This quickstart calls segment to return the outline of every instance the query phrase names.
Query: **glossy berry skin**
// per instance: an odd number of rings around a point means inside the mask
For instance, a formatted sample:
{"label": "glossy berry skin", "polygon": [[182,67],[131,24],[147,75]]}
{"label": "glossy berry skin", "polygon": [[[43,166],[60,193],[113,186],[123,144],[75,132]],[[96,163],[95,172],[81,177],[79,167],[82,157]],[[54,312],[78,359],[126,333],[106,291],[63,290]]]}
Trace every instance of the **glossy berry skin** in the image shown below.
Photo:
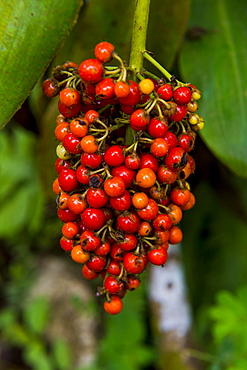
{"label": "glossy berry skin", "polygon": [[80,99],[80,95],[78,91],[76,89],[69,87],[68,87],[61,90],[59,96],[61,103],[68,107],[75,104],[79,103]]}
{"label": "glossy berry skin", "polygon": [[109,314],[113,315],[117,314],[121,312],[123,308],[123,302],[121,298],[116,295],[111,295],[110,301],[105,301],[103,305],[105,312],[107,312]]}
{"label": "glossy berry skin", "polygon": [[158,249],[153,249],[148,252],[147,255],[148,259],[152,264],[157,265],[162,265],[167,261],[168,255],[167,250],[163,248],[156,248]]}
{"label": "glossy berry skin", "polygon": [[168,130],[165,135],[164,137],[167,142],[169,146],[169,148],[170,148],[174,147],[178,145],[178,140],[176,135],[172,132]]}
{"label": "glossy berry skin", "polygon": [[97,145],[95,137],[91,135],[86,135],[81,139],[80,144],[83,151],[89,154],[95,153],[98,149],[98,145]]}
{"label": "glossy berry skin", "polygon": [[93,122],[97,121],[98,118],[99,120],[99,113],[96,111],[91,109],[89,110],[85,113],[85,117],[84,117],[88,122],[90,124],[95,123]]}
{"label": "glossy berry skin", "polygon": [[82,151],[82,149],[80,145],[80,138],[75,135],[71,132],[69,134],[68,132],[64,138],[62,143],[65,148],[69,153],[74,154],[80,154]]}
{"label": "glossy berry skin", "polygon": [[185,151],[180,147],[177,146],[170,149],[165,159],[165,163],[167,167],[168,168],[172,170],[178,171],[182,169],[186,166],[188,160],[187,159],[187,155]]}
{"label": "glossy berry skin", "polygon": [[125,165],[121,165],[113,168],[112,167],[111,174],[113,176],[119,176],[124,182],[126,188],[130,187],[135,177],[136,173],[135,171],[128,169]]}
{"label": "glossy berry skin", "polygon": [[159,209],[157,204],[156,201],[150,198],[149,198],[147,206],[145,208],[138,210],[137,211],[138,216],[142,219],[147,221],[150,220],[154,219],[157,216],[158,212]]}
{"label": "glossy berry skin", "polygon": [[82,264],[88,261],[90,257],[90,253],[88,252],[83,250],[80,244],[77,245],[72,248],[71,252],[71,256],[72,260],[78,263]]}
{"label": "glossy berry skin", "polygon": [[140,283],[140,279],[138,277],[132,276],[131,275],[127,277],[126,288],[131,291],[133,291],[137,289],[139,287]]}
{"label": "glossy berry skin", "polygon": [[97,188],[89,188],[86,195],[86,200],[90,207],[99,208],[103,207],[108,201],[109,197],[104,191],[103,189]]}
{"label": "glossy berry skin", "polygon": [[85,60],[79,65],[78,72],[83,81],[93,83],[97,83],[102,79],[103,75],[103,66],[101,62],[99,60],[95,59],[88,59],[86,60]]}
{"label": "glossy berry skin", "polygon": [[188,210],[194,207],[196,201],[195,197],[193,193],[191,193],[190,196],[189,201],[182,206],[181,207],[182,210]]}
{"label": "glossy berry skin", "polygon": [[90,230],[97,230],[101,228],[104,225],[105,221],[104,212],[99,208],[91,208],[89,207],[85,209],[81,216],[81,218],[86,228]]}
{"label": "glossy berry skin", "polygon": [[101,42],[97,44],[94,49],[94,54],[97,59],[102,63],[105,63],[109,62],[112,58],[113,53],[115,49],[113,45],[111,43],[107,42]]}
{"label": "glossy berry skin", "polygon": [[65,237],[69,238],[73,238],[74,237],[78,234],[79,230],[79,229],[78,225],[74,222],[66,222],[68,223],[64,223],[62,227],[62,233]]}
{"label": "glossy berry skin", "polygon": [[136,213],[134,212],[129,212],[125,213],[121,214],[123,215],[118,216],[117,220],[117,224],[118,228],[126,233],[135,233],[139,228],[140,224],[140,220]]}
{"label": "glossy berry skin", "polygon": [[96,96],[99,99],[111,99],[115,97],[115,84],[112,78],[104,78],[98,83],[95,90]]}
{"label": "glossy berry skin", "polygon": [[123,148],[119,145],[111,145],[105,152],[104,156],[104,160],[108,166],[118,166],[122,164],[124,162],[125,158],[123,152]]}
{"label": "glossy berry skin", "polygon": [[103,242],[105,243],[101,243],[98,247],[94,249],[94,253],[99,256],[105,256],[109,254],[111,248],[111,244],[108,242]]}
{"label": "glossy berry skin", "polygon": [[42,89],[45,95],[50,98],[57,96],[59,93],[60,89],[58,85],[58,81],[54,78],[49,78],[45,80],[44,80],[42,84]]}
{"label": "glossy berry skin", "polygon": [[144,153],[140,155],[140,157],[141,163],[139,168],[141,169],[146,168],[150,168],[153,172],[157,172],[159,165],[158,159],[152,154],[150,153]]}
{"label": "glossy berry skin", "polygon": [[178,140],[178,144],[184,151],[188,153],[189,152],[193,149],[195,141],[195,136],[192,135],[187,133],[183,133],[179,136]]}
{"label": "glossy berry skin", "polygon": [[182,219],[183,214],[181,208],[177,205],[172,203],[167,207],[168,209],[168,214],[172,221],[172,225],[175,225],[179,223]]}
{"label": "glossy berry skin", "polygon": [[64,169],[70,168],[71,167],[71,163],[68,161],[58,158],[55,163],[55,169],[58,174]]}
{"label": "glossy berry skin", "polygon": [[67,203],[69,210],[75,214],[81,214],[87,207],[87,203],[81,193],[73,193],[68,199]]}
{"label": "glossy berry skin", "polygon": [[117,197],[110,197],[110,203],[113,209],[122,212],[129,209],[131,205],[131,196],[128,190],[125,190],[123,194],[121,196]]}
{"label": "glossy berry skin", "polygon": [[149,116],[148,112],[144,109],[140,109],[142,108],[135,110],[130,117],[130,125],[136,127],[143,129],[142,128],[148,125],[149,121]]}
{"label": "glossy berry skin", "polygon": [[132,197],[132,202],[134,207],[138,209],[142,209],[146,207],[148,205],[149,199],[146,193],[142,192],[136,192]]}
{"label": "glossy berry skin", "polygon": [[124,240],[118,243],[119,247],[123,250],[126,251],[130,251],[136,248],[137,244],[137,238],[134,234],[130,234],[126,233],[124,236]]}
{"label": "glossy berry skin", "polygon": [[80,243],[83,249],[88,251],[92,251],[96,249],[95,248],[99,247],[101,243],[100,239],[96,236],[94,232],[90,230],[86,230],[81,234],[80,239]]}
{"label": "glossy berry skin", "polygon": [[88,131],[88,123],[83,117],[79,117],[74,119],[70,122],[70,131],[76,136],[81,138],[87,135]]}
{"label": "glossy berry skin", "polygon": [[120,262],[114,261],[115,260],[110,260],[110,261],[107,266],[107,272],[113,275],[119,275],[121,272],[121,266]]}
{"label": "glossy berry skin", "polygon": [[128,95],[127,96],[123,98],[119,98],[119,102],[122,104],[129,106],[135,106],[140,101],[141,97],[141,93],[139,87],[139,85],[135,82],[130,80],[129,83],[130,90]]}
{"label": "glossy berry skin", "polygon": [[173,96],[173,90],[171,85],[169,84],[165,84],[161,86],[160,86],[157,91],[158,95],[160,95],[160,98],[166,101],[171,100]]}
{"label": "glossy berry skin", "polygon": [[99,275],[100,274],[96,272],[91,269],[89,269],[86,265],[85,263],[82,267],[82,273],[83,277],[87,279],[88,280],[92,280],[96,279]]}
{"label": "glossy berry skin", "polygon": [[164,164],[160,166],[159,167],[157,173],[157,177],[160,183],[169,184],[170,184],[174,183],[177,179],[177,171],[170,169],[168,169]]}
{"label": "glossy berry skin", "polygon": [[183,234],[180,228],[176,226],[172,226],[170,229],[169,242],[171,244],[177,244],[181,242],[183,238]]}
{"label": "glossy berry skin", "polygon": [[139,87],[142,93],[146,95],[148,95],[152,93],[155,87],[154,82],[150,79],[144,79],[139,82]]}
{"label": "glossy berry skin", "polygon": [[65,117],[68,118],[72,118],[78,115],[81,109],[81,103],[79,102],[76,104],[68,106],[64,105],[59,99],[58,104],[58,109],[61,114]]}
{"label": "glossy berry skin", "polygon": [[78,215],[75,214],[68,209],[58,209],[57,212],[58,217],[61,221],[66,223],[67,222],[74,222],[78,220]]}
{"label": "glossy berry skin", "polygon": [[166,133],[168,130],[168,124],[166,119],[165,118],[161,118],[155,117],[151,119],[147,127],[147,132],[154,138],[163,137]]}
{"label": "glossy berry skin", "polygon": [[138,234],[141,236],[147,236],[151,233],[152,229],[152,227],[149,222],[145,221],[141,221],[140,226],[138,230]]}
{"label": "glossy berry skin", "polygon": [[149,188],[153,186],[155,184],[156,180],[156,176],[154,172],[149,168],[142,168],[137,172],[136,179],[136,183],[140,186],[144,188]]}
{"label": "glossy berry skin", "polygon": [[106,265],[106,258],[105,256],[101,256],[93,255],[86,263],[87,267],[92,270],[96,272],[99,272],[103,270]]}
{"label": "glossy berry skin", "polygon": [[174,90],[173,94],[173,98],[176,103],[179,104],[188,104],[191,100],[192,96],[192,92],[190,88],[183,86],[185,87],[180,87]]}
{"label": "glossy berry skin", "polygon": [[69,192],[75,190],[78,186],[79,188],[79,183],[76,176],[76,171],[72,169],[65,169],[61,171],[58,176],[58,180],[60,185],[63,190]]}
{"label": "glossy berry skin", "polygon": [[113,177],[107,179],[104,183],[104,191],[111,197],[119,197],[124,193],[125,189],[125,184],[121,177],[117,176],[113,176]]}
{"label": "glossy berry skin", "polygon": [[139,155],[135,153],[134,153],[127,155],[125,158],[125,165],[128,169],[135,170],[139,168],[141,164],[141,161]]}
{"label": "glossy berry skin", "polygon": [[177,187],[173,189],[172,189],[170,194],[170,198],[173,203],[179,206],[183,206],[189,201],[191,194],[191,192],[186,188],[181,188]]}
{"label": "glossy berry skin", "polygon": [[168,215],[164,214],[158,214],[154,220],[153,220],[152,224],[155,229],[159,231],[163,231],[170,230],[168,229],[172,226],[172,222],[171,219]]}
{"label": "glossy berry skin", "polygon": [[83,152],[81,156],[81,161],[82,165],[88,167],[92,169],[95,169],[101,165],[102,161],[102,156],[101,154],[97,152],[93,153],[87,153]]}
{"label": "glossy berry skin", "polygon": [[55,129],[54,132],[55,136],[58,141],[62,142],[64,138],[70,131],[70,126],[68,122],[63,122],[59,124],[58,124]]}
{"label": "glossy berry skin", "polygon": [[176,112],[170,116],[170,120],[173,121],[177,122],[180,121],[185,118],[186,114],[187,114],[187,110],[186,106],[182,105],[177,105],[176,110]]}
{"label": "glossy berry skin", "polygon": [[115,95],[119,98],[124,98],[129,94],[130,90],[130,88],[128,84],[123,81],[120,81],[116,82],[114,90],[115,91]]}
{"label": "glossy berry skin", "polygon": [[124,284],[123,281],[119,281],[116,277],[110,275],[106,277],[104,282],[104,286],[107,292],[111,294],[115,294],[119,292],[124,288]]}
{"label": "glossy berry skin", "polygon": [[129,252],[124,256],[123,261],[124,267],[127,272],[131,274],[140,274],[143,270],[145,266],[144,260],[142,256],[137,255],[133,254],[135,253]]}
{"label": "glossy berry skin", "polygon": [[77,168],[76,173],[76,177],[79,182],[84,185],[88,185],[89,183],[89,178],[90,174],[89,169],[82,165],[81,165]]}
{"label": "glossy berry skin", "polygon": [[161,138],[155,138],[152,143],[150,148],[150,152],[157,157],[164,157],[168,153],[169,147],[169,146],[166,140],[165,139],[160,137]]}
{"label": "glossy berry skin", "polygon": [[74,244],[74,240],[66,237],[64,236],[63,235],[60,239],[60,245],[62,249],[68,252],[70,252],[73,248]]}

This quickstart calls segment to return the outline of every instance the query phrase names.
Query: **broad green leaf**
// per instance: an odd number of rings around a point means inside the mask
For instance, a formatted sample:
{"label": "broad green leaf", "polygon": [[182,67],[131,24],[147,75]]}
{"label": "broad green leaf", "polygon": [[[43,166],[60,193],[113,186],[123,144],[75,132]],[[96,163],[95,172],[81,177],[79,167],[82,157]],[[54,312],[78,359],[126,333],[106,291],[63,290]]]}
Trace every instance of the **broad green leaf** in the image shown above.
{"label": "broad green leaf", "polygon": [[220,161],[238,175],[247,178],[247,157],[246,153],[247,141],[247,75],[246,70],[247,50],[246,46],[247,30],[247,9],[245,0],[208,0],[203,2],[199,0],[193,0],[189,32],[181,53],[180,64],[183,79],[195,85],[202,90],[203,97],[199,104],[199,114],[205,118],[205,126],[201,133],[203,138],[210,149]]}
{"label": "broad green leaf", "polygon": [[174,0],[154,0],[156,1],[151,1],[149,22],[147,40],[147,49],[153,53],[154,53],[155,57],[165,68],[169,69],[171,68],[178,49],[181,45],[182,40],[187,24],[189,17],[191,0],[178,0],[174,2]]}
{"label": "broad green leaf", "polygon": [[37,1],[29,0],[8,0],[0,2],[0,7],[1,20],[0,27],[0,95],[1,105],[0,128],[1,130],[19,108],[49,64],[65,39],[76,21],[79,10],[83,0],[41,0]]}

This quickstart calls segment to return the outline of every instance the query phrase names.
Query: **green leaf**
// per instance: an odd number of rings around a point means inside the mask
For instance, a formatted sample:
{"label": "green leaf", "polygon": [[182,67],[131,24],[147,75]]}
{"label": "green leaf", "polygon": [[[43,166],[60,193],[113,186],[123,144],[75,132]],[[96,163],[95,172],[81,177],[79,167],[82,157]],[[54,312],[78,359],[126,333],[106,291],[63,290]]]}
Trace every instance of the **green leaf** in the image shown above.
{"label": "green leaf", "polygon": [[147,40],[147,49],[153,53],[154,53],[155,57],[165,68],[170,69],[174,61],[178,49],[181,45],[182,40],[187,24],[189,17],[191,0],[177,0],[175,3],[174,0],[157,0],[155,1],[151,1]]}
{"label": "green leaf", "polygon": [[36,138],[34,134],[21,128],[13,124],[11,132],[5,130],[0,133],[0,155],[1,159],[0,168],[0,200],[1,204],[0,221],[0,236],[14,238],[19,231],[25,227],[30,232],[37,230],[40,226],[43,214],[44,199],[37,170],[37,162],[33,154],[37,146]]}
{"label": "green leaf", "polygon": [[66,343],[66,341],[62,339],[57,339],[53,342],[53,346],[52,349],[57,367],[60,370],[66,370],[70,368],[71,368],[72,360],[72,356],[68,343]]}
{"label": "green leaf", "polygon": [[210,0],[206,1],[192,0],[192,11],[188,36],[183,46],[180,61],[180,66],[182,73],[182,78],[198,87],[202,91],[203,97],[199,104],[199,114],[205,118],[205,126],[201,133],[207,145],[220,161],[238,175],[247,178],[246,138],[247,124],[247,113],[246,94],[247,78],[246,69],[247,51],[246,47],[247,27],[246,21],[247,11],[245,0]]}
{"label": "green leaf", "polygon": [[37,1],[29,0],[7,0],[0,3],[0,13],[5,15],[1,18],[0,29],[0,68],[1,72],[0,79],[1,114],[0,123],[0,129],[3,128],[13,115],[19,108],[47,67],[65,39],[75,22],[81,5],[83,0],[41,0]]}
{"label": "green leaf", "polygon": [[49,318],[50,309],[48,301],[43,297],[37,297],[30,301],[25,308],[23,313],[26,325],[29,329],[31,333],[40,334],[42,334],[45,328],[47,327]]}

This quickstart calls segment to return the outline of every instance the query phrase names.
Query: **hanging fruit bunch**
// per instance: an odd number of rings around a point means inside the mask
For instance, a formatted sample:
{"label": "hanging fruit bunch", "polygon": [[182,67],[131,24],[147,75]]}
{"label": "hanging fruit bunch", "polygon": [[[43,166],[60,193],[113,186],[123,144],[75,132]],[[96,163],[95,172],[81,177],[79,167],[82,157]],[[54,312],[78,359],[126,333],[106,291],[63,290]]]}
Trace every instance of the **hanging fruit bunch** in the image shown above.
{"label": "hanging fruit bunch", "polygon": [[[56,151],[58,158],[55,163],[57,177],[53,184],[53,190],[57,197],[57,214],[62,223],[61,248],[70,253],[71,259],[82,265],[82,275],[87,279],[94,279],[100,276],[103,281],[96,295],[104,297],[104,310],[110,314],[118,314],[123,308],[123,298],[127,291],[138,288],[141,274],[149,263],[156,265],[164,265],[167,259],[169,245],[181,242],[183,235],[178,225],[182,219],[183,211],[192,208],[195,203],[195,198],[190,189],[188,178],[195,170],[195,163],[190,153],[194,146],[197,133],[204,125],[203,118],[196,113],[198,107],[197,102],[201,96],[200,91],[192,85],[179,82],[175,77],[168,74],[158,77],[145,70],[135,71],[125,64],[115,51],[114,46],[108,42],[100,42],[94,49],[95,58],[84,60],[79,66],[73,62],[67,62],[54,68],[52,76],[43,82],[43,91],[49,97],[59,96],[55,133],[58,143]],[[156,65],[157,63],[149,53],[145,52],[144,57]],[[116,65],[106,64],[114,60]]]}

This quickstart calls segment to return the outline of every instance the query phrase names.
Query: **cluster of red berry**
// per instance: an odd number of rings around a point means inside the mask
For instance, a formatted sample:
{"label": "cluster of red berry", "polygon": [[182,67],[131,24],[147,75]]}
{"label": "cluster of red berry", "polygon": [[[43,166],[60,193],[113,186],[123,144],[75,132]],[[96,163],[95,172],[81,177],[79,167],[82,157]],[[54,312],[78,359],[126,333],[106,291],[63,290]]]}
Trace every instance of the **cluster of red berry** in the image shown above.
{"label": "cluster of red berry", "polygon": [[[82,275],[87,279],[94,279],[100,275],[104,281],[98,289],[97,295],[104,297],[104,310],[111,314],[118,314],[123,308],[122,299],[127,290],[135,290],[140,284],[139,277],[149,262],[156,265],[162,265],[166,262],[168,245],[179,243],[183,237],[181,229],[177,226],[181,220],[183,211],[193,207],[195,199],[186,180],[195,169],[195,163],[189,152],[193,149],[197,131],[203,127],[204,121],[196,112],[200,91],[191,85],[183,84],[172,78],[168,81],[158,78],[145,71],[136,73],[140,83],[129,79],[129,74],[134,72],[121,59],[116,53],[113,45],[107,42],[97,44],[94,50],[95,58],[84,60],[79,66],[70,61],[54,68],[52,77],[43,82],[43,91],[48,97],[59,96],[58,109],[60,113],[56,119],[55,136],[59,143],[56,150],[58,158],[54,166],[58,175],[53,184],[54,193],[57,194],[57,214],[63,224],[60,245],[66,251],[70,252],[71,258],[76,262],[82,264]],[[105,63],[113,59],[117,61],[117,66],[110,66]]]}

